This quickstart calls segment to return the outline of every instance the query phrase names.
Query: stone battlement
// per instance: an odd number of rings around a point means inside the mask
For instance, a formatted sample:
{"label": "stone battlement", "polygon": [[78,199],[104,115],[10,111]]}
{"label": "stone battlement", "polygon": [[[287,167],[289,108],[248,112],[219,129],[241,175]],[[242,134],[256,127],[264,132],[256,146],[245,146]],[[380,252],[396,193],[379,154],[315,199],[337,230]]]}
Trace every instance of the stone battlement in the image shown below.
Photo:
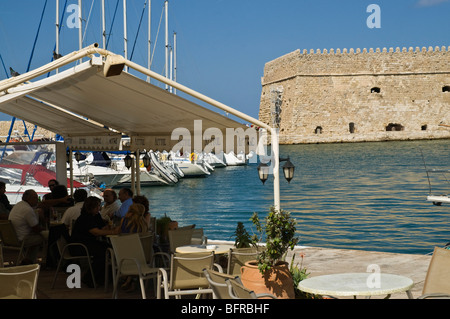
{"label": "stone battlement", "polygon": [[399,139],[450,138],[450,129],[439,124],[450,124],[450,47],[392,48],[363,49],[297,50],[266,63],[261,81],[262,89],[259,117],[261,121],[280,128],[280,142],[289,144],[294,143],[382,140]]}

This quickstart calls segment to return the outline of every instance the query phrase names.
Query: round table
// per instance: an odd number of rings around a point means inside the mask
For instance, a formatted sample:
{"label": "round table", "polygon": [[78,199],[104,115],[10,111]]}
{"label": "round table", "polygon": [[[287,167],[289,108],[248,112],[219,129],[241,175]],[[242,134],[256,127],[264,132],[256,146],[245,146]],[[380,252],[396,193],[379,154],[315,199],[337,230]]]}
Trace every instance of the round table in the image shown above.
{"label": "round table", "polygon": [[298,284],[298,288],[302,291],[313,294],[333,296],[364,296],[368,297],[378,295],[386,295],[390,296],[392,293],[405,292],[410,300],[413,298],[410,291],[414,284],[412,280],[408,277],[391,274],[379,273],[345,273],[341,274],[332,274],[313,277],[303,280]]}
{"label": "round table", "polygon": [[213,244],[209,245],[191,245],[179,246],[174,250],[178,253],[192,253],[205,252],[209,252],[214,251],[215,254],[223,254],[228,253],[229,249],[234,247],[234,245],[228,244]]}

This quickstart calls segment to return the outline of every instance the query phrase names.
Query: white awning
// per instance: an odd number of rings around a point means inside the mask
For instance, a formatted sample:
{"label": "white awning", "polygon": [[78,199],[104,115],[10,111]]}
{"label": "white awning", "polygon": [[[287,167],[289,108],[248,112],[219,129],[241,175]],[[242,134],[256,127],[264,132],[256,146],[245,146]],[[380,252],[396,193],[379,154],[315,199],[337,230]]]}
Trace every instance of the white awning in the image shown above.
{"label": "white awning", "polygon": [[[224,151],[236,150],[239,145],[257,143],[257,137],[244,135],[245,141],[233,136],[229,137],[236,145],[232,148],[226,145],[227,131],[236,133],[235,129],[248,130],[247,126],[234,120],[158,87],[126,72],[122,72],[118,75],[106,77],[104,73],[105,61],[100,57],[92,57],[89,61],[46,78],[40,79],[32,82],[28,81],[9,88],[1,93],[2,83],[8,84],[12,79],[0,81],[0,111],[61,135],[67,144],[74,149],[95,150],[115,150],[122,149],[121,140],[122,135],[130,136],[130,142],[124,148],[131,151],[138,149],[169,150],[182,140],[191,142],[192,151],[196,147],[199,152],[212,140],[222,145]],[[224,137],[220,142],[217,138],[218,133]],[[194,132],[201,137],[201,140],[194,138]]]}

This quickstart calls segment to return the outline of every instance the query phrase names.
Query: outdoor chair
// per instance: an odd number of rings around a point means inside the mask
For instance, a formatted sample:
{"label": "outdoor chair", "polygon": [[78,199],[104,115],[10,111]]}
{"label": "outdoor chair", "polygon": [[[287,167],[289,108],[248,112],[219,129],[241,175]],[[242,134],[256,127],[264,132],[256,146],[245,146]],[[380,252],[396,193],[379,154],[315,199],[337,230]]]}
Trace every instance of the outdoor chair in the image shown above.
{"label": "outdoor chair", "polygon": [[192,237],[194,230],[193,228],[189,229],[185,229],[169,230],[168,232],[170,251],[170,253],[175,253],[177,247],[191,244]]}
{"label": "outdoor chair", "polygon": [[109,237],[113,248],[116,260],[117,270],[115,277],[114,285],[113,298],[117,298],[118,284],[120,277],[125,276],[139,276],[142,299],[146,299],[144,280],[157,277],[159,269],[158,268],[154,268],[147,264],[146,258],[139,234],[134,233],[132,234],[118,235]]}
{"label": "outdoor chair", "polygon": [[0,299],[36,299],[36,290],[38,277],[40,268],[40,264],[30,264],[32,265],[17,266],[0,268]]}
{"label": "outdoor chair", "polygon": [[226,283],[226,279],[234,279],[236,276],[226,274],[222,272],[217,271],[210,269],[203,269],[204,274],[209,283],[211,288],[213,291],[213,299],[233,299],[229,293],[228,285]]}
{"label": "outdoor chair", "polygon": [[207,243],[207,238],[208,237],[204,236],[204,232],[203,228],[194,228],[193,231],[191,240],[191,244],[198,245],[206,245]]}
{"label": "outdoor chair", "polygon": [[28,246],[25,244],[26,240],[25,240],[19,241],[15,230],[10,220],[2,220],[0,223],[0,239],[3,250],[9,250],[18,251],[19,253],[15,265],[19,265],[22,260],[25,256],[28,248],[32,246]]}
{"label": "outdoor chair", "polygon": [[114,250],[111,248],[107,248],[106,252],[105,261],[105,292],[108,291],[109,284],[110,268],[111,270],[111,274],[113,285],[114,285],[117,269],[116,258],[115,260]]}
{"label": "outdoor chair", "polygon": [[227,274],[232,275],[240,275],[241,273],[240,268],[247,262],[251,260],[255,260],[258,255],[258,249],[253,247],[251,248],[230,248],[228,255]]}
{"label": "outdoor chair", "polygon": [[[96,288],[96,282],[94,277],[94,273],[92,267],[92,258],[87,247],[81,243],[68,243],[64,236],[60,236],[57,241],[57,245],[60,256],[57,267],[54,277],[52,285],[52,289],[54,288],[57,278],[59,272],[61,268],[64,261],[79,260],[86,260],[90,271],[94,288]],[[70,253],[69,247],[73,246],[78,246],[82,248],[85,253],[84,255],[75,256]]]}
{"label": "outdoor chair", "polygon": [[442,248],[435,247],[429,266],[425,280],[424,287],[421,296],[417,299],[450,299],[450,273],[449,269],[450,265],[450,250]]}
{"label": "outdoor chair", "polygon": [[170,276],[168,276],[167,271],[161,268],[162,277],[158,275],[158,281],[157,298],[161,299],[161,291],[160,287],[163,287],[165,299],[169,299],[171,295],[178,298],[182,295],[196,295],[213,293],[213,290],[209,286],[209,281],[204,277],[203,269],[212,269],[214,265],[214,252],[200,253],[176,253],[171,256]]}
{"label": "outdoor chair", "polygon": [[277,297],[273,295],[268,293],[264,293],[256,294],[254,291],[250,290],[242,285],[237,279],[228,279],[227,278],[226,283],[228,285],[229,293],[232,299],[253,299],[266,298],[277,299]]}

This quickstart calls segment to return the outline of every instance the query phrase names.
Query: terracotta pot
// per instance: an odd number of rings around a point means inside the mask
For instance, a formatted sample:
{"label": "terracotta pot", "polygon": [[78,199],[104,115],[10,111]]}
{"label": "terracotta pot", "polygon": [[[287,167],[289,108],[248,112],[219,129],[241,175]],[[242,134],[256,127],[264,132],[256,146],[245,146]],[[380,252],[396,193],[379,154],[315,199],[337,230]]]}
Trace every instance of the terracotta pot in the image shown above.
{"label": "terracotta pot", "polygon": [[174,230],[178,229],[178,222],[176,221],[171,221],[170,223],[169,221],[168,228],[170,230]]}
{"label": "terracotta pot", "polygon": [[257,260],[246,262],[241,268],[241,280],[244,286],[249,289],[254,291],[256,294],[263,293],[269,293],[280,299],[294,299],[295,295],[292,276],[289,270],[288,262],[280,262],[269,271],[262,275],[259,270],[257,264]]}

